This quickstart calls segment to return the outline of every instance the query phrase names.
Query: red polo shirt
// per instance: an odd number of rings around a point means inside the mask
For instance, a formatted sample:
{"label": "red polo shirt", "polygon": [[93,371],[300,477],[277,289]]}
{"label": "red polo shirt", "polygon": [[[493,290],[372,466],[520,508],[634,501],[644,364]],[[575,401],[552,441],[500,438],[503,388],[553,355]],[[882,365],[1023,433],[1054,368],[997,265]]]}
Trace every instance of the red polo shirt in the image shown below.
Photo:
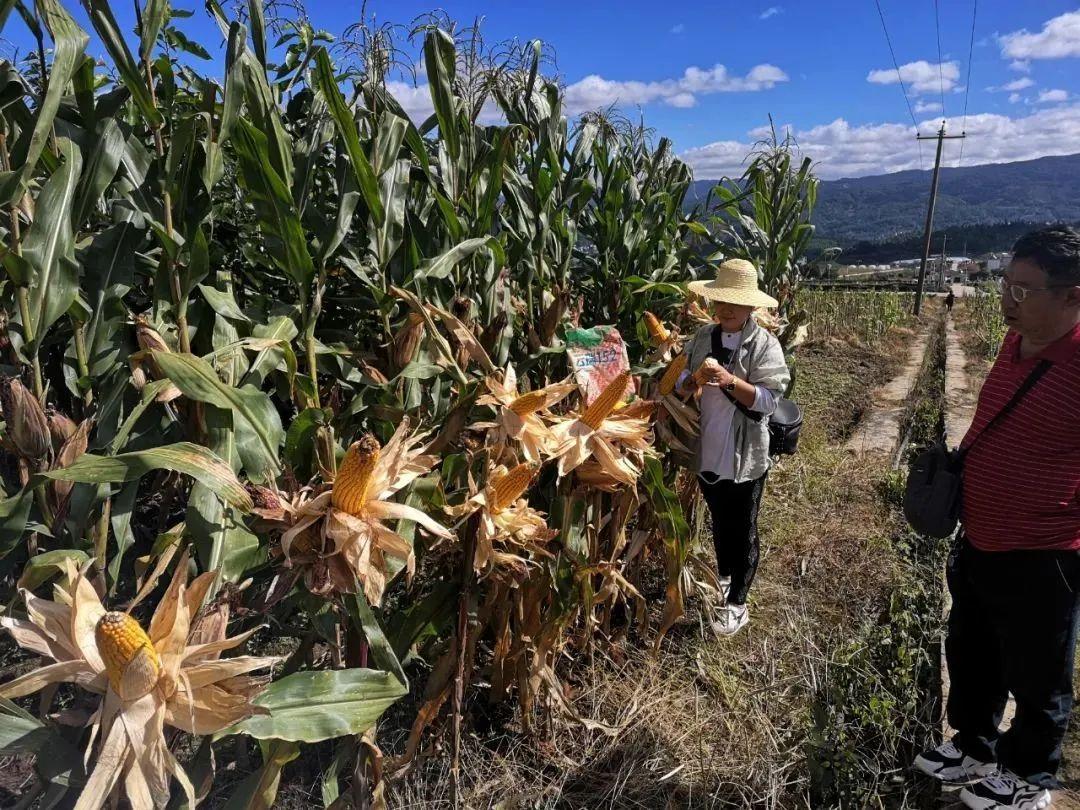
{"label": "red polo shirt", "polygon": [[1051,549],[1080,551],[1080,350],[1080,326],[1045,349],[1038,357],[1019,358],[1020,335],[1010,331],[980,393],[976,414],[962,445],[967,448],[1010,399],[1041,359],[1048,359],[1053,365],[1013,410],[973,445],[964,462],[963,523],[970,542],[977,548],[988,551]]}

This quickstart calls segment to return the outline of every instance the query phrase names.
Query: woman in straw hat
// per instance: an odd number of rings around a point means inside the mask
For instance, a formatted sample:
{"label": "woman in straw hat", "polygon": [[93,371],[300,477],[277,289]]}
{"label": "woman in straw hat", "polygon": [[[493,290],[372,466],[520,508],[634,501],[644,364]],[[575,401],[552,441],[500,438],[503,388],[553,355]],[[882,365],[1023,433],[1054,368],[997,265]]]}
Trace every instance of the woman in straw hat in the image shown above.
{"label": "woman in straw hat", "polygon": [[701,435],[696,457],[698,480],[711,514],[718,570],[727,602],[712,630],[721,635],[732,635],[748,623],[747,597],[759,561],[758,512],[770,464],[768,420],[791,378],[779,341],[752,318],[754,309],[776,307],[778,302],[758,288],[756,267],[746,260],[730,259],[721,264],[714,280],[690,282],[688,289],[711,303],[713,322],[700,328],[689,344],[687,369],[679,379],[678,390],[683,396],[692,394],[699,400]]}

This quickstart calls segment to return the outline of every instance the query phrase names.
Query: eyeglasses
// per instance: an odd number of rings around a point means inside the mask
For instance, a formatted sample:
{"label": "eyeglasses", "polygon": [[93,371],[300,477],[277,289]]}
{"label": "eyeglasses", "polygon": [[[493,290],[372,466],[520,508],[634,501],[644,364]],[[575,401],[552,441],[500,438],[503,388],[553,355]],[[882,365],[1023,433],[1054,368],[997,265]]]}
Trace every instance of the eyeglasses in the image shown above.
{"label": "eyeglasses", "polygon": [[1024,302],[1030,294],[1050,291],[1075,286],[1070,284],[1062,285],[1057,285],[1040,288],[1032,288],[1017,284],[1011,283],[1006,279],[1001,279],[1001,292],[1003,296],[1007,292],[1015,303],[1019,304]]}

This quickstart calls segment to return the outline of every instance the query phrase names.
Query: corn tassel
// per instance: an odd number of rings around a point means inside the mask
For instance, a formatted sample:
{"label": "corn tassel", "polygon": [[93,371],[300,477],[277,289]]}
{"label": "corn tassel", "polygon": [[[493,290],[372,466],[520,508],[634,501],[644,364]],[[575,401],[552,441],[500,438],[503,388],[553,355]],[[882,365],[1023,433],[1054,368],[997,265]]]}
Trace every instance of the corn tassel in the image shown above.
{"label": "corn tassel", "polygon": [[536,467],[528,463],[522,463],[511,469],[495,481],[492,491],[491,501],[488,505],[490,511],[494,513],[500,512],[518,500],[531,482],[536,472]]}
{"label": "corn tassel", "polygon": [[379,458],[381,448],[377,439],[371,434],[367,434],[350,446],[343,460],[334,482],[331,499],[333,507],[353,515],[359,515],[366,501],[373,471]]}
{"label": "corn tassel", "polygon": [[659,393],[664,396],[671,394],[674,390],[681,374],[686,369],[688,360],[685,352],[680,354],[670,362],[659,383]]}
{"label": "corn tassel", "polygon": [[651,311],[645,311],[643,315],[649,336],[654,346],[659,346],[667,342],[670,336],[669,332],[659,319]]}
{"label": "corn tassel", "polygon": [[509,407],[511,411],[520,416],[522,416],[534,413],[542,408],[546,401],[546,395],[540,391],[532,391],[518,397],[510,403]]}
{"label": "corn tassel", "polygon": [[593,430],[597,430],[602,422],[612,413],[618,403],[623,397],[630,383],[630,375],[629,371],[624,371],[614,378],[604,389],[591,405],[587,407],[580,420]]}
{"label": "corn tassel", "polygon": [[99,620],[95,629],[95,640],[113,690],[124,700],[133,700],[148,694],[157,683],[161,670],[161,664],[158,654],[146,633],[136,620],[125,612],[106,612]]}

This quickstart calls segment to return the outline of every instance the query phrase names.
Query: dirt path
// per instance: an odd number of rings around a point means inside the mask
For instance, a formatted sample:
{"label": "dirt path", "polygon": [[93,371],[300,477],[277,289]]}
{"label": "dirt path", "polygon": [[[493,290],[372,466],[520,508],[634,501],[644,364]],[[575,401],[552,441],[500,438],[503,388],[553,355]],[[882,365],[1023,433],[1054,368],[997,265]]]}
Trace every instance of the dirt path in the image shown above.
{"label": "dirt path", "polygon": [[925,327],[914,339],[907,361],[899,374],[873,393],[871,408],[845,445],[845,449],[860,455],[871,453],[893,454],[899,442],[901,425],[915,384],[919,376],[929,339],[929,329]]}

